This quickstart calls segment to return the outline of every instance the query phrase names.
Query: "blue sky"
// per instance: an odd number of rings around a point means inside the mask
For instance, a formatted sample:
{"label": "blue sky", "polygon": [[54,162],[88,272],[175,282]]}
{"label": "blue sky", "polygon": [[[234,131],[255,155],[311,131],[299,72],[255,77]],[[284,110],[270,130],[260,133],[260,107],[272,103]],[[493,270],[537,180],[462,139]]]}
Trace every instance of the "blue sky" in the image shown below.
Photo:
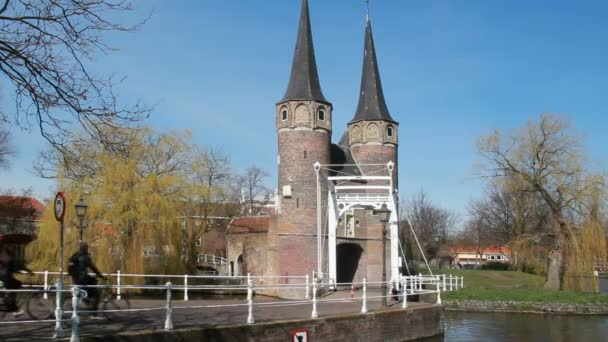
{"label": "blue sky", "polygon": [[[408,197],[423,187],[434,202],[465,216],[467,203],[480,195],[482,184],[473,172],[476,138],[496,128],[508,129],[519,126],[545,112],[569,115],[573,123],[584,135],[590,156],[595,166],[605,168],[607,155],[608,99],[608,24],[608,3],[600,1],[489,1],[371,0],[371,17],[384,92],[391,114],[400,124],[399,176],[402,196]],[[191,129],[195,143],[220,149],[229,155],[235,168],[240,169],[255,164],[270,172],[269,185],[276,184],[276,133],[274,123],[274,106],[286,89],[295,42],[300,4],[300,0],[222,0],[180,1],[138,0],[134,21],[152,12],[150,20],[136,33],[107,36],[108,42],[120,50],[108,56],[100,56],[93,67],[96,72],[128,76],[121,88],[121,96],[127,101],[140,98],[157,106],[148,124],[159,129]],[[365,13],[364,0],[310,0],[312,26],[321,86],[326,97],[334,106],[334,141],[338,140],[356,108],[361,74]],[[36,153],[46,145],[36,134],[14,131],[18,154],[10,170],[2,172],[0,187],[22,188],[32,185],[40,198],[51,195],[53,182],[40,180],[28,172]]]}

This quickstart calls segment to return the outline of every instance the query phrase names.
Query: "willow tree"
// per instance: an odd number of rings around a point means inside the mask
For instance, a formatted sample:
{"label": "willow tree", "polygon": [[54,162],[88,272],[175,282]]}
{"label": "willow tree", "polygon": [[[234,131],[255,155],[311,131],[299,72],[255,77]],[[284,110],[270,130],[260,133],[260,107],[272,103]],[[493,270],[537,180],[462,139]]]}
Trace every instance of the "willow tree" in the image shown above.
{"label": "willow tree", "polygon": [[[94,139],[80,140],[78,145],[72,146],[70,158],[65,160],[65,155],[54,151],[43,155],[38,170],[48,177],[55,171],[59,189],[65,189],[71,207],[82,196],[88,204],[87,225],[85,240],[89,242],[96,261],[102,270],[141,273],[147,271],[180,272],[184,269],[179,257],[179,217],[188,183],[185,173],[191,147],[188,142],[189,134],[185,133],[159,134],[148,128],[116,130],[113,138],[122,140],[121,150],[109,150],[99,145]],[[34,243],[31,250],[33,259],[39,258],[42,264],[55,254],[57,239],[48,237],[55,236],[56,224],[50,220],[41,227],[40,237],[45,236]],[[69,249],[76,250],[76,220],[72,212],[68,210],[66,244]]]}
{"label": "willow tree", "polygon": [[495,178],[509,178],[514,180],[513,184],[522,184],[521,191],[529,191],[537,193],[546,205],[551,215],[551,233],[552,245],[549,253],[545,288],[558,290],[563,288],[570,241],[577,223],[577,218],[584,214],[585,203],[594,190],[604,186],[602,178],[591,175],[584,165],[585,159],[580,137],[569,123],[563,118],[552,115],[542,115],[538,122],[530,121],[524,126],[509,135],[504,135],[496,129],[493,134],[481,137],[478,142],[478,152],[485,161],[484,176]]}

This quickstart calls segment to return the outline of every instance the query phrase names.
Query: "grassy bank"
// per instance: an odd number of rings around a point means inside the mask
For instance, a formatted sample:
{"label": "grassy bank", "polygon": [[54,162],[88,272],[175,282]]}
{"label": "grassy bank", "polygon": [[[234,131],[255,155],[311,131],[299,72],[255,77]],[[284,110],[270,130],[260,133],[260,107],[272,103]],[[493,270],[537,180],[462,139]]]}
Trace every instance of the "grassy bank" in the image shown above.
{"label": "grassy bank", "polygon": [[500,301],[535,302],[556,303],[569,303],[573,304],[582,303],[593,303],[597,302],[608,303],[608,295],[602,295],[590,293],[567,291],[553,291],[543,289],[544,281],[544,277],[530,274],[512,271],[455,270],[443,271],[440,272],[460,276],[464,276],[464,282],[465,288],[454,292],[446,292],[443,297],[447,300],[477,300]]}

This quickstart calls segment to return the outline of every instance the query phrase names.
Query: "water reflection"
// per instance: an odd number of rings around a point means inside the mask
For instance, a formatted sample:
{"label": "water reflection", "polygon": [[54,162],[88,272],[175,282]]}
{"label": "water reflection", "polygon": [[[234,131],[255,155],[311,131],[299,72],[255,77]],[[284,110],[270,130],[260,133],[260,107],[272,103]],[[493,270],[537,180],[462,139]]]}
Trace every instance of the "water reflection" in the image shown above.
{"label": "water reflection", "polygon": [[564,342],[583,342],[608,341],[608,316],[555,315],[504,313],[482,313],[444,312],[444,318],[445,334],[444,338],[434,338],[426,341],[466,342],[477,341],[491,342],[512,341],[533,342],[555,341]]}

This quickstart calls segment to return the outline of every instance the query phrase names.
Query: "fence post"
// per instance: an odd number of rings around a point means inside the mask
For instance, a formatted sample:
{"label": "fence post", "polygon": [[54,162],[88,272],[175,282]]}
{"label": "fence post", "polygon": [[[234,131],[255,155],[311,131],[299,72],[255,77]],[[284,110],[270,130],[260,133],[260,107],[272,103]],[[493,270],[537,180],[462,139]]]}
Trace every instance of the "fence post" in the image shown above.
{"label": "fence post", "polygon": [[119,300],[121,300],[121,272],[119,269],[117,272],[117,295],[116,299]]}
{"label": "fence post", "polygon": [[307,274],[305,278],[305,288],[306,286],[305,293],[305,299],[310,299],[310,295],[309,280],[309,275]]}
{"label": "fence post", "polygon": [[248,286],[247,293],[248,307],[248,311],[247,324],[252,324],[254,323],[253,314],[253,301],[252,297],[253,293],[253,284],[249,274],[248,273],[247,288]]}
{"label": "fence post", "polygon": [[464,276],[461,276],[461,289],[464,288]]}
{"label": "fence post", "polygon": [[419,290],[422,291],[423,289],[423,280],[422,275],[423,274],[419,273],[419,277],[418,282]]}
{"label": "fence post", "polygon": [[44,290],[43,299],[48,300],[48,294],[47,292],[49,288],[48,283],[48,270],[45,270],[44,273]]}
{"label": "fence post", "polygon": [[[62,289],[61,282],[60,278],[58,278],[56,284],[56,303],[55,316],[56,320],[55,321],[54,338],[59,338],[63,337],[63,332],[62,321],[63,317],[62,298],[62,292],[61,294]],[[58,276],[61,277],[61,274]]]}
{"label": "fence post", "polygon": [[80,323],[78,315],[78,308],[80,293],[79,287],[72,287],[72,311],[71,322],[72,322],[70,342],[79,342],[79,323]]}
{"label": "fence post", "polygon": [[318,318],[317,305],[317,280],[315,277],[313,280],[313,296],[312,300],[313,302],[313,306],[311,316],[312,319]]}
{"label": "fence post", "polygon": [[184,276],[184,301],[188,301],[189,300],[188,295],[188,276],[186,273]]}
{"label": "fence post", "polygon": [[[437,283],[436,289],[437,293],[437,300],[436,304],[442,304],[441,295],[441,291],[439,283],[439,281]],[[439,277],[437,277],[437,281],[438,279],[439,280]]]}
{"label": "fence post", "polygon": [[404,276],[401,277],[402,285],[403,298],[402,301],[402,308],[405,309],[407,308],[407,289],[406,285],[407,285],[406,277]]}
{"label": "fence post", "polygon": [[453,277],[451,273],[449,276],[449,291],[453,291]]}
{"label": "fence post", "polygon": [[367,305],[367,285],[366,278],[363,278],[363,283],[362,302],[362,306],[361,313],[365,313],[364,314],[368,312]]}
{"label": "fence post", "polygon": [[445,293],[446,289],[446,275],[444,274],[442,275],[443,279],[443,290]]}
{"label": "fence post", "polygon": [[415,293],[416,283],[416,277],[415,275],[413,276],[409,276],[409,277],[411,281],[410,290],[411,294],[413,294]]}
{"label": "fence post", "polygon": [[172,288],[172,283],[167,281],[166,286],[166,317],[164,326],[164,330],[167,331],[173,330],[174,326],[173,324],[172,313],[173,309],[172,308],[171,296]]}

